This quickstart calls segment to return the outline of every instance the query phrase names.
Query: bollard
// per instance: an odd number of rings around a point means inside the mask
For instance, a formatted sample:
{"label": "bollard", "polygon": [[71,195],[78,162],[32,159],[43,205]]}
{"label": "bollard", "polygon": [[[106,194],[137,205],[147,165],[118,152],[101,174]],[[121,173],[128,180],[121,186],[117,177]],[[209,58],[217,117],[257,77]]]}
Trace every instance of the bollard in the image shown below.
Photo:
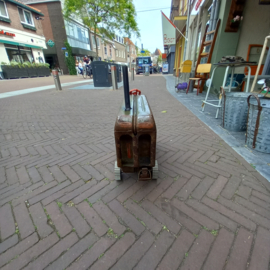
{"label": "bollard", "polygon": [[112,64],[111,69],[112,82],[113,90],[114,90],[118,89],[117,78],[117,71],[116,69],[117,67],[113,65]]}
{"label": "bollard", "polygon": [[129,111],[131,110],[130,101],[129,88],[128,71],[128,67],[126,66],[122,66],[123,76],[124,91],[125,103],[125,111]]}
{"label": "bollard", "polygon": [[62,90],[62,89],[59,77],[58,72],[57,70],[52,70],[52,74],[54,79],[56,90]]}
{"label": "bollard", "polygon": [[132,81],[134,81],[134,67],[132,67],[131,72]]}

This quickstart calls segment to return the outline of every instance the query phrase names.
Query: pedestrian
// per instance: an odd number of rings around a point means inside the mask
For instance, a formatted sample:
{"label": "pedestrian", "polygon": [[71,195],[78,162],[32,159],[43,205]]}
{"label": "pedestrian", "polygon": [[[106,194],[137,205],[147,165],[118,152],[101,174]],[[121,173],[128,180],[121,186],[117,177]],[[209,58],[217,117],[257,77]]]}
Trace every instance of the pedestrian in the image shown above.
{"label": "pedestrian", "polygon": [[83,74],[83,65],[81,59],[80,62],[78,64],[78,69],[80,70],[80,74]]}

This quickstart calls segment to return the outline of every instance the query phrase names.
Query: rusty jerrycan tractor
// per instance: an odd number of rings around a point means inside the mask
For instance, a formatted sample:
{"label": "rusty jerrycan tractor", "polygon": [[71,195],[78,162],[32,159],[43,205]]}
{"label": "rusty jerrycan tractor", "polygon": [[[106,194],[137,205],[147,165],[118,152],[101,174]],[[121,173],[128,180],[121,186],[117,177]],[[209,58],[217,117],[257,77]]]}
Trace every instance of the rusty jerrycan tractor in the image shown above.
{"label": "rusty jerrycan tractor", "polygon": [[157,179],[158,175],[158,164],[156,159],[155,161],[156,153],[156,127],[154,117],[146,97],[145,95],[141,95],[141,91],[137,89],[129,90],[128,98],[130,99],[130,108],[128,111],[125,106],[125,99],[122,103],[116,120],[114,132],[115,132],[115,140],[117,160],[115,163],[115,180],[121,180],[122,173],[138,173],[138,179],[144,181],[146,180]]}

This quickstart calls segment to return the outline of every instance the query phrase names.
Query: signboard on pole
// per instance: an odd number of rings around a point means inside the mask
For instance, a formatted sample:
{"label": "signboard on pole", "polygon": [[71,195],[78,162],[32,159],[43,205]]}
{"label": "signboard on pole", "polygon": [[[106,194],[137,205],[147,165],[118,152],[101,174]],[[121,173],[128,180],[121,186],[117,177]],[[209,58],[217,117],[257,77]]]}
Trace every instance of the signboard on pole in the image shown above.
{"label": "signboard on pole", "polygon": [[163,63],[162,69],[162,73],[168,73],[169,64],[167,63]]}
{"label": "signboard on pole", "polygon": [[176,43],[176,26],[168,19],[166,15],[162,12],[162,21],[163,39],[163,44],[166,45],[175,45]]}

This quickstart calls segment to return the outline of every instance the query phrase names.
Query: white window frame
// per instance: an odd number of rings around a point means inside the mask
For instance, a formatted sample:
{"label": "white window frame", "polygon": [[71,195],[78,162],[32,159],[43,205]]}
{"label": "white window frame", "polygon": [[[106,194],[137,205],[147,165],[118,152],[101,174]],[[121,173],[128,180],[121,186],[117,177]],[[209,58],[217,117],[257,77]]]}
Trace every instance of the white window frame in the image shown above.
{"label": "white window frame", "polygon": [[9,16],[8,12],[5,1],[1,0],[0,1],[1,2],[5,3],[4,4],[5,9],[7,16],[1,15],[0,13],[0,17],[7,18],[9,18]]}
{"label": "white window frame", "polygon": [[[18,7],[18,14],[19,12],[19,8],[23,11],[23,15],[24,15],[25,22],[22,22],[20,17],[20,13],[19,16],[20,20],[22,24],[28,25],[34,27],[35,27],[34,18],[33,20],[32,12],[22,8],[23,7]],[[30,13],[31,19],[33,24],[31,24],[27,23],[26,17],[24,12],[26,12]]]}

